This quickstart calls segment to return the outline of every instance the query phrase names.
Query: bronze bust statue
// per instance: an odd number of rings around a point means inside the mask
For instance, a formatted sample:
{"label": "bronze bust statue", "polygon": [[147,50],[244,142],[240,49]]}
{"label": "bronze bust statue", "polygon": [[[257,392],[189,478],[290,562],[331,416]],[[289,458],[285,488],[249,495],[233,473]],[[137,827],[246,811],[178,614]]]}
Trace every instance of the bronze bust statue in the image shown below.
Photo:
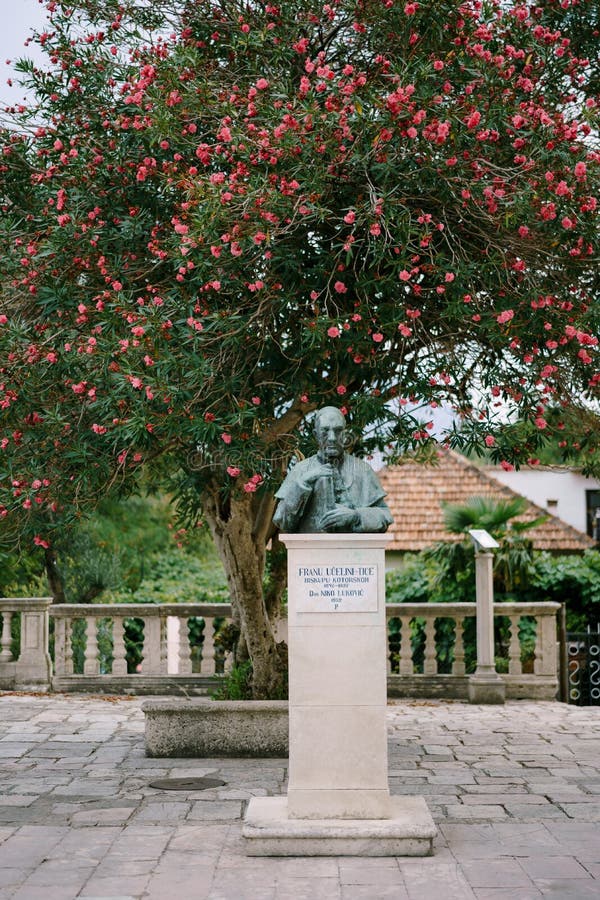
{"label": "bronze bust statue", "polygon": [[317,454],[298,462],[288,474],[276,495],[279,503],[273,518],[274,523],[282,532],[297,533],[336,532],[341,533],[370,533],[385,532],[393,520],[384,499],[385,495],[374,471],[366,462],[345,452],[346,423],[343,415],[336,407],[325,407],[317,412],[315,419],[315,432],[319,448]]}

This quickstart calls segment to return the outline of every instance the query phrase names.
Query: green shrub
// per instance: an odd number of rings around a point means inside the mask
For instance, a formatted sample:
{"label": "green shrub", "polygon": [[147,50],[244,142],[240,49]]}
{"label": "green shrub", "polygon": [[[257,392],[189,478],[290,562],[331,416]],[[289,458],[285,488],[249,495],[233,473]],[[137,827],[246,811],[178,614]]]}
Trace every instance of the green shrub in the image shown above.
{"label": "green shrub", "polygon": [[212,699],[219,700],[247,700],[252,698],[252,664],[249,660],[239,665],[234,667],[224,678],[222,683],[216,691],[211,694]]}

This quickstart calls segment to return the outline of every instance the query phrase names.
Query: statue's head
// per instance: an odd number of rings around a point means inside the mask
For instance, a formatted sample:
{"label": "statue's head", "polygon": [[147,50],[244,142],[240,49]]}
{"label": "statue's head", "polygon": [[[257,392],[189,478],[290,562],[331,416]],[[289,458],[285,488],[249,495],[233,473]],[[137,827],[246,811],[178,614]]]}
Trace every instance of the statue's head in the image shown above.
{"label": "statue's head", "polygon": [[328,460],[337,459],[343,457],[345,449],[346,423],[343,414],[335,407],[327,406],[316,412],[314,423],[314,428],[321,455]]}

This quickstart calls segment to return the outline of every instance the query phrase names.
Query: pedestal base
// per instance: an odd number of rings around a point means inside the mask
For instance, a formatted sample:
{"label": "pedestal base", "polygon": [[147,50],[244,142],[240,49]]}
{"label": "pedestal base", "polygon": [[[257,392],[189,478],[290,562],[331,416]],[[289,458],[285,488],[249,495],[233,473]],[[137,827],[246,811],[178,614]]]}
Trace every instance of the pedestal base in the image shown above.
{"label": "pedestal base", "polygon": [[501,705],[505,703],[506,685],[499,675],[479,675],[475,674],[469,677],[468,692],[469,702],[475,704],[494,704]]}
{"label": "pedestal base", "polygon": [[390,797],[391,819],[292,819],[287,816],[287,796],[274,797],[253,797],[249,804],[242,832],[246,842],[246,852],[250,856],[427,856],[432,854],[432,844],[436,828],[423,797]]}

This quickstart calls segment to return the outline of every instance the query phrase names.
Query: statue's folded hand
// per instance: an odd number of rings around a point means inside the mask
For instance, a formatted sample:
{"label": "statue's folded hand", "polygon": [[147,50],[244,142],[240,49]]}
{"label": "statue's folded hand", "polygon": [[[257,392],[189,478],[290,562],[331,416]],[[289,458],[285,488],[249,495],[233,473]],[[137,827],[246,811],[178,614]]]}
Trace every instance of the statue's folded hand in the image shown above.
{"label": "statue's folded hand", "polygon": [[345,528],[349,531],[353,531],[353,527],[358,523],[358,515],[355,509],[343,506],[338,506],[324,514],[321,520],[321,527],[326,531]]}

